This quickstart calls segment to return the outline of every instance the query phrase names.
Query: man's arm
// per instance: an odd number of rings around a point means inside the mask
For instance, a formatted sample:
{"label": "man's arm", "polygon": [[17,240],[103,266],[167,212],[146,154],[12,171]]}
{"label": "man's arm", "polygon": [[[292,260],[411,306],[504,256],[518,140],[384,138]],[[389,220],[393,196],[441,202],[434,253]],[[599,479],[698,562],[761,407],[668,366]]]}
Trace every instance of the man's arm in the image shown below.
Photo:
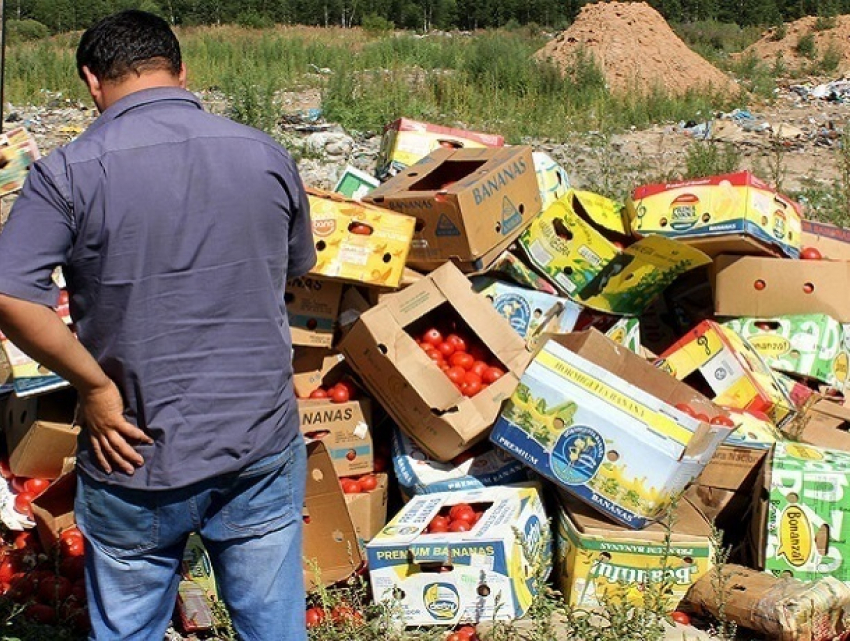
{"label": "man's arm", "polygon": [[0,328],[17,347],[73,385],[78,391],[86,427],[90,432],[92,449],[102,468],[110,474],[114,466],[129,474],[144,462],[142,456],[134,450],[129,441],[154,442],[141,430],[126,421],[123,416],[124,404],[118,389],[91,355],[75,337],[53,309],[43,305],[0,294]]}

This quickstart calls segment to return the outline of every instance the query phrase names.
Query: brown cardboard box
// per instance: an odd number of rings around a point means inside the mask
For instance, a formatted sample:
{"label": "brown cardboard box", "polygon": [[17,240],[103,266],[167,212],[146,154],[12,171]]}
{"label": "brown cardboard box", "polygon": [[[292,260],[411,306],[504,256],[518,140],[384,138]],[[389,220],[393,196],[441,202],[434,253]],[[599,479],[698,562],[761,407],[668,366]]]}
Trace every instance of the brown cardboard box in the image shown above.
{"label": "brown cardboard box", "polygon": [[768,317],[799,314],[826,314],[843,323],[850,322],[850,265],[849,261],[817,260],[797,260],[723,255],[716,259],[713,277],[715,313],[721,316],[731,316]]}
{"label": "brown cardboard box", "polygon": [[37,396],[22,398],[11,396],[6,406],[4,422],[11,472],[17,476],[54,479],[60,476],[65,458],[75,456],[79,426],[73,424],[76,410],[77,396],[73,389],[68,388]]}
{"label": "brown cardboard box", "polygon": [[796,420],[782,429],[782,433],[790,439],[817,446],[850,452],[850,408],[844,406],[821,397],[815,396],[812,401],[800,414]]}
{"label": "brown cardboard box", "polygon": [[341,374],[337,375],[337,371],[341,372],[344,368],[344,358],[342,354],[326,348],[315,348],[300,346],[295,346],[292,365],[293,369],[293,384],[296,396],[300,398],[306,398],[315,390],[323,385],[326,379],[338,380]]}
{"label": "brown cardboard box", "polygon": [[802,248],[813,247],[819,250],[824,258],[835,260],[850,260],[850,230],[825,223],[807,220],[802,220]]}
{"label": "brown cardboard box", "polygon": [[388,475],[384,473],[376,474],[378,481],[377,487],[373,491],[356,494],[346,494],[345,499],[350,516],[360,541],[364,544],[373,538],[387,523]]}
{"label": "brown cardboard box", "polygon": [[355,400],[344,403],[335,403],[326,399],[298,399],[298,406],[302,433],[310,438],[321,439],[328,450],[338,477],[368,473],[373,470],[373,443],[371,435],[371,406],[368,399]]}
{"label": "brown cardboard box", "polygon": [[363,558],[358,545],[357,536],[348,511],[342,491],[327,449],[321,441],[308,441],[307,481],[304,514],[303,551],[305,578],[309,591],[319,585],[331,585],[349,577],[362,565]]}
{"label": "brown cardboard box", "polygon": [[405,170],[366,196],[364,201],[416,217],[416,230],[407,263],[414,268],[429,271],[435,269],[448,260],[453,260],[465,271],[476,271],[484,268],[515,240],[541,209],[541,199],[530,147],[519,146],[507,148],[441,149],[433,152],[414,166]]}
{"label": "brown cardboard box", "polygon": [[285,301],[293,345],[299,346],[328,347],[332,346],[343,286],[341,282],[308,276],[289,280],[286,285]]}
{"label": "brown cardboard box", "polygon": [[60,533],[75,524],[74,503],[76,487],[76,474],[72,465],[67,465],[65,473],[57,479],[41,494],[33,500],[31,506],[39,540],[44,550],[49,550],[58,542]]}
{"label": "brown cardboard box", "polygon": [[[468,279],[452,264],[447,264],[400,292],[384,296],[381,303],[364,313],[343,340],[340,347],[350,365],[358,374],[374,398],[378,400],[396,422],[430,455],[442,461],[449,460],[483,438],[496,419],[501,405],[512,393],[530,357],[521,338],[487,300],[474,292]],[[505,367],[506,375],[472,398],[465,398],[432,360],[428,358],[411,336],[435,320],[455,316],[463,323]]]}

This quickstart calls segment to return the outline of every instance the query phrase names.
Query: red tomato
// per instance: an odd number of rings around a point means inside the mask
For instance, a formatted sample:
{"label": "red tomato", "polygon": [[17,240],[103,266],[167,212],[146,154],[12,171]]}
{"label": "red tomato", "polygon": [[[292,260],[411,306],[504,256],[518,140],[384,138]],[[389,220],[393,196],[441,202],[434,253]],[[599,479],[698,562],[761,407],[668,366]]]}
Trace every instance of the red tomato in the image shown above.
{"label": "red tomato", "polygon": [[482,381],[481,376],[471,370],[464,373],[463,383],[468,384],[476,384],[480,385]]}
{"label": "red tomato", "polygon": [[814,285],[811,283],[805,283],[802,288],[805,294],[811,294],[814,290]]}
{"label": "red tomato", "polygon": [[474,357],[470,354],[465,352],[456,352],[450,356],[449,361],[452,366],[460,367],[468,371],[471,368],[475,361]]}
{"label": "red tomato", "polygon": [[375,475],[371,474],[367,474],[359,478],[360,483],[362,492],[368,492],[372,491],[376,489],[378,485],[378,479]]}
{"label": "red tomato", "polygon": [[764,290],[766,287],[766,283],[763,279],[759,279],[754,282],[754,288],[759,291]]}
{"label": "red tomato", "polygon": [[32,516],[32,512],[31,501],[35,498],[33,494],[28,492],[21,492],[15,496],[14,503],[14,507],[16,511],[31,518]]}
{"label": "red tomato", "polygon": [[8,584],[16,573],[18,571],[20,563],[15,559],[11,557],[7,557],[0,562],[0,582]]}
{"label": "red tomato", "polygon": [[315,627],[321,624],[325,619],[325,613],[323,608],[319,607],[312,607],[306,610],[306,627],[309,628]]}
{"label": "red tomato", "polygon": [[469,504],[458,504],[460,505],[453,506],[449,513],[452,521],[464,521],[471,524],[475,519],[475,511]]}
{"label": "red tomato", "polygon": [[813,247],[806,247],[802,249],[800,254],[800,258],[806,260],[819,260],[823,259],[823,255],[821,253],[817,248]]}
{"label": "red tomato", "polygon": [[469,371],[474,373],[478,375],[479,379],[483,379],[484,374],[488,368],[488,366],[486,362],[477,359],[469,369]]}
{"label": "red tomato", "polygon": [[450,366],[446,371],[447,377],[454,383],[458,384],[463,383],[466,372],[462,367],[456,366]]}
{"label": "red tomato", "polygon": [[465,396],[469,398],[473,397],[481,391],[483,386],[480,382],[472,381],[468,382],[464,382],[461,387],[461,393]]}
{"label": "red tomato", "polygon": [[446,361],[443,356],[436,348],[432,347],[428,347],[425,351],[426,355],[437,364],[441,364]]}
{"label": "red tomato", "polygon": [[767,322],[762,321],[760,322],[755,322],[754,325],[760,330],[766,332],[768,332],[772,330],[771,324]]}
{"label": "red tomato", "polygon": [[351,380],[343,378],[335,384],[335,387],[340,387],[345,389],[348,393],[350,399],[356,399],[358,393],[358,389],[356,385]]}
{"label": "red tomato", "polygon": [[362,235],[371,235],[372,231],[371,227],[363,223],[354,223],[349,227],[349,231],[353,234]]}
{"label": "red tomato", "polygon": [[710,424],[714,425],[718,425],[730,427],[734,427],[734,423],[730,417],[723,415],[718,415],[710,418]]}
{"label": "red tomato", "polygon": [[350,449],[346,454],[346,459],[350,461],[354,461],[357,457],[357,453],[355,449]]}
{"label": "red tomato", "polygon": [[344,494],[354,494],[361,493],[362,489],[361,484],[357,481],[353,479],[349,478],[344,478],[340,481]]}
{"label": "red tomato", "polygon": [[50,484],[49,480],[41,478],[29,478],[24,483],[24,490],[37,496],[43,492]]}
{"label": "red tomato", "polygon": [[353,608],[350,604],[345,603],[332,608],[330,616],[335,623],[348,623],[356,625],[362,624],[363,617],[361,613]]}
{"label": "red tomato", "polygon": [[462,637],[460,634],[456,633],[451,633],[446,637],[445,641],[466,641],[465,637]]}
{"label": "red tomato", "polygon": [[679,611],[675,611],[670,614],[670,618],[677,623],[684,625],[690,625],[691,623],[690,616],[686,613]]}
{"label": "red tomato", "polygon": [[28,479],[27,477],[19,476],[13,476],[11,482],[11,486],[14,493],[20,493],[26,491],[25,484]]}
{"label": "red tomato", "polygon": [[703,413],[695,413],[694,418],[701,422],[707,423],[711,422],[707,414]]}
{"label": "red tomato", "polygon": [[329,392],[330,398],[333,403],[337,403],[339,404],[348,402],[350,399],[350,395],[348,389],[339,385],[335,385]]}
{"label": "red tomato", "polygon": [[695,417],[696,413],[694,409],[687,403],[675,403],[675,408],[684,413],[690,416]]}
{"label": "red tomato", "polygon": [[38,623],[47,624],[51,624],[55,623],[57,618],[55,608],[44,604],[35,603],[27,606],[24,611],[24,615],[28,618]]}
{"label": "red tomato", "polygon": [[311,392],[309,396],[310,399],[323,399],[328,398],[328,392],[323,388],[319,387]]}
{"label": "red tomato", "polygon": [[460,336],[456,334],[449,334],[445,341],[447,343],[453,346],[455,351],[465,352],[467,349],[467,342]]}
{"label": "red tomato", "polygon": [[450,356],[456,352],[456,348],[450,343],[446,341],[444,341],[437,345],[436,349],[446,358],[450,357]]}
{"label": "red tomato", "polygon": [[500,368],[495,366],[491,366],[486,369],[482,375],[483,382],[487,384],[491,384],[495,382],[504,376],[505,372]]}
{"label": "red tomato", "polygon": [[43,603],[50,604],[60,603],[66,599],[71,595],[72,585],[71,581],[67,577],[56,575],[44,579],[39,582],[38,591],[39,598]]}
{"label": "red tomato", "polygon": [[440,344],[443,340],[442,334],[435,328],[429,328],[423,333],[422,338],[423,342],[435,347]]}
{"label": "red tomato", "polygon": [[448,527],[450,522],[448,518],[444,516],[436,515],[431,521],[428,526],[428,531],[432,533],[444,532],[448,532]]}
{"label": "red tomato", "polygon": [[59,569],[61,574],[69,579],[69,580],[74,581],[84,577],[85,569],[84,570],[85,559],[81,554],[80,556],[66,556],[60,563]]}
{"label": "red tomato", "polygon": [[470,531],[472,526],[471,522],[463,520],[455,520],[450,523],[449,528],[449,532],[466,532]]}

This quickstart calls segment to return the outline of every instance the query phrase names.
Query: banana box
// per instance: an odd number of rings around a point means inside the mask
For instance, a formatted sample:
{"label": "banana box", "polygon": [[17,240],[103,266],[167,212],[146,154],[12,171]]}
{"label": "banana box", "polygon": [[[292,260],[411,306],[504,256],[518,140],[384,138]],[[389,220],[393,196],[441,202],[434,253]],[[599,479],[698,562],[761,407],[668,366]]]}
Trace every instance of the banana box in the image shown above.
{"label": "banana box", "polygon": [[335,192],[347,198],[359,201],[364,196],[375,188],[380,185],[380,181],[368,174],[354,167],[347,165],[340,176],[334,189]]}
{"label": "banana box", "polygon": [[340,303],[342,295],[343,284],[329,279],[307,276],[287,280],[284,298],[293,346],[329,348],[332,344],[337,323]]}
{"label": "banana box", "polygon": [[310,272],[316,275],[358,284],[392,288],[399,288],[413,237],[415,221],[412,217],[388,211],[337,195],[308,188],[314,241],[317,255],[317,264]]}
{"label": "banana box", "polygon": [[624,346],[631,351],[637,354],[642,354],[642,349],[640,339],[640,323],[638,318],[621,318],[610,327],[605,333],[611,340]]}
{"label": "banana box", "polygon": [[801,232],[801,213],[797,203],[772,189],[767,184],[747,171],[670,183],[646,185],[636,188],[626,203],[632,233],[639,237],[657,234],[679,239],[712,256],[722,253],[733,254],[760,254],[798,258],[800,254]]}
{"label": "banana box", "polygon": [[405,118],[400,118],[385,127],[376,164],[376,176],[383,181],[413,165],[433,151],[442,148],[454,149],[465,148],[500,147],[504,145],[504,136],[464,130],[415,121]]}
{"label": "banana box", "polygon": [[[399,617],[407,626],[445,625],[520,618],[526,613],[536,592],[534,571],[538,558],[545,568],[550,566],[550,537],[546,531],[548,524],[538,484],[529,483],[512,486],[501,486],[466,491],[429,494],[414,497],[366,546],[371,587],[377,601],[388,601],[400,608]],[[458,504],[467,504],[485,511],[470,531],[462,532],[431,533],[426,530],[433,518]],[[545,580],[547,572],[537,579]]]}
{"label": "banana box", "polygon": [[558,290],[543,277],[529,267],[516,255],[509,250],[504,250],[485,271],[480,274],[508,280],[521,286],[530,289],[553,295],[558,295]]}
{"label": "banana box", "polygon": [[394,471],[403,496],[407,497],[440,492],[459,491],[513,483],[530,480],[531,471],[515,458],[485,442],[479,443],[447,462],[438,461],[433,458],[400,430],[395,428],[392,437],[392,455]]}
{"label": "banana box", "polygon": [[532,155],[536,174],[540,191],[543,211],[558,199],[565,195],[570,188],[570,181],[567,172],[547,154],[543,152],[535,151]]}
{"label": "banana box", "polygon": [[689,270],[710,263],[708,256],[687,245],[659,236],[649,237],[624,248],[629,239],[620,206],[614,201],[590,192],[570,190],[536,217],[519,238],[519,244],[532,266],[543,274],[560,292],[581,304],[603,312],[627,315],[638,315],[668,286],[680,275]]}
{"label": "banana box", "polygon": [[558,333],[566,333],[574,328],[582,308],[570,300],[517,286],[485,276],[471,278],[473,289],[490,301],[495,309],[508,321],[513,329],[522,337],[527,338],[542,330]]}
{"label": "banana box", "polygon": [[680,500],[671,516],[672,526],[669,535],[664,525],[656,523],[638,532],[612,523],[587,506],[559,492],[556,539],[556,566],[558,575],[557,586],[569,605],[579,608],[597,608],[609,603],[629,603],[642,607],[650,590],[656,590],[663,599],[667,610],[674,610],[692,584],[712,568],[715,550],[711,540],[711,525],[704,515],[685,499]]}
{"label": "banana box", "polygon": [[796,408],[792,400],[756,350],[731,329],[713,321],[705,320],[659,356],[654,364],[673,376],[694,386],[710,388],[715,403],[734,408],[765,413],[776,426],[780,428],[796,416]]}
{"label": "banana box", "polygon": [[761,356],[767,365],[774,369],[810,378],[842,390],[847,379],[849,355],[845,343],[844,325],[826,315],[820,314],[809,314],[761,318],[741,318],[729,320],[725,324],[749,342]]}
{"label": "banana box", "polygon": [[308,438],[322,440],[327,449],[337,475],[341,477],[368,473],[373,471],[374,465],[373,442],[370,426],[371,422],[371,405],[369,399],[350,400],[343,403],[336,403],[329,399],[308,399],[297,399],[297,405],[302,433]]}
{"label": "banana box", "polygon": [[767,483],[769,497],[765,506],[767,511],[764,527],[764,568],[778,576],[790,576],[806,581],[831,576],[845,582],[850,581],[850,547],[847,530],[850,524],[850,453],[807,445],[789,442],[776,444]]}
{"label": "banana box", "polygon": [[[631,529],[640,529],[659,519],[673,500],[698,476],[732,428],[708,422],[723,413],[706,398],[596,330],[554,336],[542,344],[493,428],[490,440],[563,489]],[[674,406],[687,403],[694,416]]]}

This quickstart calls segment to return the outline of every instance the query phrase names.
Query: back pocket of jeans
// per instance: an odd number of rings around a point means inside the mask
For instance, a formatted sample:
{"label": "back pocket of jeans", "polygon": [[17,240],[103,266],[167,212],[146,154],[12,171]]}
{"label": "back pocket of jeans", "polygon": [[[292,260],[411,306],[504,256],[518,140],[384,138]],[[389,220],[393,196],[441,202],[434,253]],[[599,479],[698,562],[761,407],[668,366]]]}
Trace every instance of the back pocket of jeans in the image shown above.
{"label": "back pocket of jeans", "polygon": [[83,490],[82,501],[77,501],[84,510],[83,519],[85,531],[95,542],[116,552],[128,555],[151,550],[157,546],[159,535],[159,511],[154,497],[149,495],[145,497],[131,491],[127,497],[122,497],[103,487],[87,486]]}
{"label": "back pocket of jeans", "polygon": [[293,506],[292,465],[288,462],[280,468],[264,475],[239,479],[232,489],[231,499],[222,507],[222,521],[233,536],[259,536],[280,529],[295,520],[296,512]]}

